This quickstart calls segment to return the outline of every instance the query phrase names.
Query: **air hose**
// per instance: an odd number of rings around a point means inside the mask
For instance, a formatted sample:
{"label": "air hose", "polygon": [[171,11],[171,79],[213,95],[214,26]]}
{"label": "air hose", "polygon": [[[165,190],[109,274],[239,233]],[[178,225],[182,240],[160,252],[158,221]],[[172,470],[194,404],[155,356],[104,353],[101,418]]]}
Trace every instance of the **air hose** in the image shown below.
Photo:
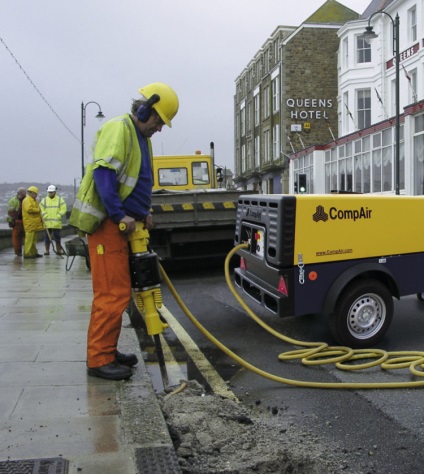
{"label": "air hose", "polygon": [[[230,260],[239,249],[247,248],[247,244],[240,244],[232,249],[228,254],[225,261],[225,276],[228,287],[239,304],[254,321],[271,334],[283,341],[304,348],[283,353],[278,356],[279,360],[288,360],[301,359],[302,363],[308,366],[334,363],[339,370],[358,370],[378,366],[385,370],[394,369],[408,368],[413,375],[424,378],[424,352],[418,351],[403,351],[389,352],[378,349],[353,349],[342,346],[330,346],[326,343],[300,341],[284,335],[276,331],[259,318],[246,304],[238,294],[231,280],[230,273]],[[289,379],[269,373],[258,368],[240,357],[214,337],[192,314],[179,296],[162,266],[160,268],[162,276],[176,301],[182,310],[194,325],[217,347],[243,367],[263,377],[276,382],[298,387],[332,389],[352,389],[411,388],[424,386],[424,381],[394,382],[318,382]],[[359,360],[371,360],[371,362],[355,363]]]}

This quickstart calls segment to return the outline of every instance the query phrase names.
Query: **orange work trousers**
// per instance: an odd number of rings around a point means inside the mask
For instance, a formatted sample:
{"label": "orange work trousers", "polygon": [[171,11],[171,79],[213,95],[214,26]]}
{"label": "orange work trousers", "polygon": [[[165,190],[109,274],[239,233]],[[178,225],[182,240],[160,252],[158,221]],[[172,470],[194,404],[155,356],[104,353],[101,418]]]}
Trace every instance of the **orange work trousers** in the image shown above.
{"label": "orange work trousers", "polygon": [[14,224],[14,226],[12,230],[12,242],[15,254],[19,256],[22,255],[22,248],[25,236],[25,233],[22,220],[16,220]]}
{"label": "orange work trousers", "polygon": [[129,251],[127,235],[121,232],[118,227],[111,219],[107,218],[95,232],[88,237],[88,242],[93,290],[93,298],[91,314],[87,338],[87,367],[94,368],[106,365],[115,360],[122,323],[122,315],[131,300],[131,282],[129,266]]}

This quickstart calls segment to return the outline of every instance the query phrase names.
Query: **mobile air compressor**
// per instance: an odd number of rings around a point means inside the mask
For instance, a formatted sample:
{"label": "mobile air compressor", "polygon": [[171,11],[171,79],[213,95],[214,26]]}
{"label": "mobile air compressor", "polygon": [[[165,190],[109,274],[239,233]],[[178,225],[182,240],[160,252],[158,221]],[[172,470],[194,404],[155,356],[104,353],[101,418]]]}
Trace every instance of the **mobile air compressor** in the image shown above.
{"label": "mobile air compressor", "polygon": [[331,333],[340,344],[358,348],[367,347],[380,341],[389,327],[393,316],[393,297],[398,298],[416,293],[421,301],[424,287],[424,196],[343,195],[242,195],[238,202],[235,238],[235,245],[247,243],[247,248],[239,250],[240,266],[235,269],[235,281],[244,293],[271,312],[280,317],[322,313],[328,313]]}

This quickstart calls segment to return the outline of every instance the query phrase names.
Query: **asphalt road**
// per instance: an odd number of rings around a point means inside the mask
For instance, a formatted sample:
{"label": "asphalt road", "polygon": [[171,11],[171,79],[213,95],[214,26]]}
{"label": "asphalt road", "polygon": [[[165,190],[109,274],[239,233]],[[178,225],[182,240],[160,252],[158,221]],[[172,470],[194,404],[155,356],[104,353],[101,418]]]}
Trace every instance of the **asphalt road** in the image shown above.
{"label": "asphalt road", "polygon": [[[294,424],[319,437],[333,452],[339,450],[356,461],[357,472],[411,473],[424,471],[424,432],[423,417],[420,410],[424,405],[424,388],[355,390],[351,389],[320,389],[295,387],[270,380],[242,367],[218,349],[189,321],[163,284],[162,290],[165,304],[241,401],[252,408],[282,415],[285,423]],[[333,364],[315,367],[305,367],[299,361],[281,362],[277,356],[284,351],[298,348],[281,341],[257,325],[240,307],[225,283],[223,267],[214,267],[208,262],[203,262],[199,267],[178,271],[168,270],[168,274],[180,297],[203,326],[236,354],[262,370],[288,379],[324,382],[385,382],[418,380],[405,369],[387,372],[378,367],[355,373],[339,371]],[[424,303],[419,302],[414,295],[395,302],[395,312],[393,322],[383,342],[378,347],[387,351],[408,350],[424,350]],[[269,325],[277,331],[299,340],[326,342],[331,345],[335,344],[330,335],[327,318],[323,315],[279,319],[256,305],[252,300],[244,297],[249,306]],[[172,345],[172,334],[168,338]]]}

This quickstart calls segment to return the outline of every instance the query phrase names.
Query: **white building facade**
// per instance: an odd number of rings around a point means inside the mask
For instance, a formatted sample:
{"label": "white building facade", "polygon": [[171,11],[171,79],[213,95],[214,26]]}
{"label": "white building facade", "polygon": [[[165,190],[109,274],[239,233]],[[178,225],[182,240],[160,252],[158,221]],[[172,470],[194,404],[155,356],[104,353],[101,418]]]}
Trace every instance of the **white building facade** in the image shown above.
{"label": "white building facade", "polygon": [[[290,191],[295,192],[299,174],[307,174],[307,193],[353,192],[368,193],[394,193],[398,182],[400,194],[415,195],[424,195],[424,0],[373,0],[359,20],[348,22],[339,31],[338,72],[338,138],[328,144],[312,146],[290,156]],[[396,47],[395,37],[397,16],[399,20],[399,79],[400,92],[399,177],[396,176],[396,72],[394,51]],[[378,36],[369,45],[362,36],[368,24]]]}

